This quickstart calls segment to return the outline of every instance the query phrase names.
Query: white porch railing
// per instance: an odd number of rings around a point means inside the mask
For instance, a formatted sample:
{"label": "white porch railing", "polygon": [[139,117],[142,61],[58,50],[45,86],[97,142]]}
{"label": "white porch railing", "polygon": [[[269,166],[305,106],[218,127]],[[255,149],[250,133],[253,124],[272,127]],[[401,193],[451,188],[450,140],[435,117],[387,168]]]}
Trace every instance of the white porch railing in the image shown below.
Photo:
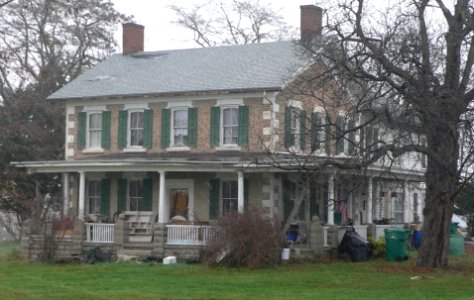
{"label": "white porch railing", "polygon": [[86,223],[86,242],[97,243],[113,243],[114,241],[114,224],[92,223]]}
{"label": "white porch railing", "polygon": [[217,238],[218,232],[217,227],[198,225],[166,225],[167,229],[167,245],[207,245],[211,241]]}

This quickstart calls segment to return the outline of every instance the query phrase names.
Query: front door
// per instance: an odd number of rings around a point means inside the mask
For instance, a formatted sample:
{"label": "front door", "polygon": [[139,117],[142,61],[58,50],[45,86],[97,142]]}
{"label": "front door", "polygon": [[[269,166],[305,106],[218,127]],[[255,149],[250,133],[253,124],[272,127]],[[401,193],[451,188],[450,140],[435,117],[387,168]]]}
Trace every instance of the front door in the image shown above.
{"label": "front door", "polygon": [[169,179],[166,184],[167,188],[168,203],[169,211],[169,220],[173,219],[177,221],[193,221],[194,217],[193,216],[194,199],[193,195],[194,191],[194,181],[191,179]]}

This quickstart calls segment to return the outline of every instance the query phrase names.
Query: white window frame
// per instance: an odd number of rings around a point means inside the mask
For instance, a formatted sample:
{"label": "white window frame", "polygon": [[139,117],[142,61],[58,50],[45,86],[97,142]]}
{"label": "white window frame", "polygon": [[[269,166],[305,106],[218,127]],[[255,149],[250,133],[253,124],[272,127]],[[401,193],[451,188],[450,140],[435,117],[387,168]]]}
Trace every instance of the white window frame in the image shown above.
{"label": "white window frame", "polygon": [[[143,178],[139,179],[140,178],[132,178],[127,180],[127,205],[128,211],[136,212],[139,211],[139,201],[141,197],[142,206],[143,206],[145,198],[144,199],[145,193],[144,186],[144,182]],[[140,197],[134,197],[132,198],[137,198],[136,207],[135,211],[134,209],[133,211],[131,207],[132,203],[131,190],[131,184],[135,182],[137,182],[142,185],[142,196]]]}
{"label": "white window frame", "polygon": [[[87,117],[86,124],[86,149],[93,150],[103,150],[102,146],[102,142],[103,126],[102,127],[103,122],[102,117],[103,119],[103,111],[87,111],[86,114],[86,119]],[[99,145],[95,146],[91,146],[91,134],[90,121],[90,117],[96,114],[100,115],[101,122],[100,123],[100,134]]]}
{"label": "white window frame", "polygon": [[[227,213],[239,212],[238,211],[238,180],[236,179],[232,179],[228,178],[230,179],[221,179],[220,182],[219,198],[220,206],[220,216],[222,216]],[[231,182],[235,182],[236,188],[235,192],[236,192],[235,198],[233,197],[228,197],[224,198],[223,191],[224,182],[225,183],[229,183]],[[235,210],[229,211],[224,211],[224,204],[225,200],[234,201],[235,201]]]}
{"label": "white window frame", "polygon": [[[175,139],[175,112],[180,111],[185,111],[186,113],[186,130],[187,134],[186,135],[187,139],[189,139],[189,127],[188,129],[189,112],[188,107],[176,107],[169,109],[171,110],[170,131],[170,144],[172,148],[185,148],[189,147],[185,143],[181,145],[177,145]],[[183,129],[185,128],[180,128]]]}
{"label": "white window frame", "polygon": [[[220,107],[221,112],[220,115],[220,143],[222,147],[238,147],[238,137],[239,117],[239,106],[237,105],[225,105]],[[237,114],[237,121],[236,125],[228,126],[231,127],[235,127],[237,132],[236,140],[235,143],[225,143],[225,138],[224,117],[224,111],[227,109],[235,109]]]}
{"label": "white window frame", "polygon": [[[144,149],[143,143],[144,133],[144,116],[145,112],[144,109],[130,109],[129,111],[128,109],[127,128],[127,147],[133,149]],[[135,113],[141,113],[143,117],[142,140],[142,145],[133,145],[131,144],[132,134],[131,121],[132,123],[132,114],[134,114]]]}

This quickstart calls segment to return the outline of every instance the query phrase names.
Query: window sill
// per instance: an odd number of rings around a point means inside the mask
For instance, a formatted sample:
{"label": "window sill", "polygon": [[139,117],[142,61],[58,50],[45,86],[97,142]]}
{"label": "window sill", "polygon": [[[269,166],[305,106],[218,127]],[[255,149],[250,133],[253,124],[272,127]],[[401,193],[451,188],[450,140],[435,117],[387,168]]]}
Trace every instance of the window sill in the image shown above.
{"label": "window sill", "polygon": [[146,152],[146,149],[142,147],[127,147],[129,148],[125,148],[124,147],[123,152],[133,153],[134,152]]}
{"label": "window sill", "polygon": [[190,151],[190,147],[184,146],[171,146],[173,147],[169,147],[165,150],[168,152],[185,152]]}
{"label": "window sill", "polygon": [[240,146],[232,145],[227,146],[225,145],[221,145],[223,146],[216,147],[215,150],[218,151],[240,151],[241,149],[241,147]]}
{"label": "window sill", "polygon": [[100,148],[90,148],[82,150],[82,153],[86,154],[93,153],[104,153],[105,151],[104,149]]}

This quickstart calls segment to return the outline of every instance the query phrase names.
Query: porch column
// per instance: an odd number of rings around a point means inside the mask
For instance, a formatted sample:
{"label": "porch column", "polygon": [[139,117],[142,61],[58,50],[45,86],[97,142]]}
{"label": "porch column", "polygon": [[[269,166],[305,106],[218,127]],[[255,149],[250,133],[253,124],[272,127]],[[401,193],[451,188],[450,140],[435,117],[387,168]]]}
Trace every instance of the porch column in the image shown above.
{"label": "porch column", "polygon": [[403,183],[404,194],[403,211],[403,222],[405,223],[409,223],[410,201],[408,187],[408,181],[405,180]]}
{"label": "porch column", "polygon": [[79,175],[79,210],[78,217],[80,220],[84,220],[85,200],[85,172],[80,170]]}
{"label": "porch column", "polygon": [[63,217],[67,217],[69,216],[70,208],[70,200],[69,175],[68,173],[64,173],[62,174],[63,180],[62,178],[63,184]]}
{"label": "porch column", "polygon": [[160,171],[160,176],[159,195],[158,216],[158,222],[162,224],[167,222],[168,220],[168,212],[166,200],[166,184],[165,180],[166,172],[164,171]]}
{"label": "porch column", "polygon": [[335,202],[334,179],[334,174],[330,174],[328,181],[328,201],[329,199],[328,208],[328,219],[327,224],[330,225],[334,225],[334,208]]}
{"label": "porch column", "polygon": [[238,211],[239,213],[243,213],[244,211],[244,178],[242,170],[237,172],[238,178]]}
{"label": "porch column", "polygon": [[373,214],[373,179],[374,178],[370,177],[368,179],[368,187],[367,196],[368,194],[367,201],[367,205],[366,209],[367,217],[366,215],[367,224],[371,224],[373,222],[372,218]]}

